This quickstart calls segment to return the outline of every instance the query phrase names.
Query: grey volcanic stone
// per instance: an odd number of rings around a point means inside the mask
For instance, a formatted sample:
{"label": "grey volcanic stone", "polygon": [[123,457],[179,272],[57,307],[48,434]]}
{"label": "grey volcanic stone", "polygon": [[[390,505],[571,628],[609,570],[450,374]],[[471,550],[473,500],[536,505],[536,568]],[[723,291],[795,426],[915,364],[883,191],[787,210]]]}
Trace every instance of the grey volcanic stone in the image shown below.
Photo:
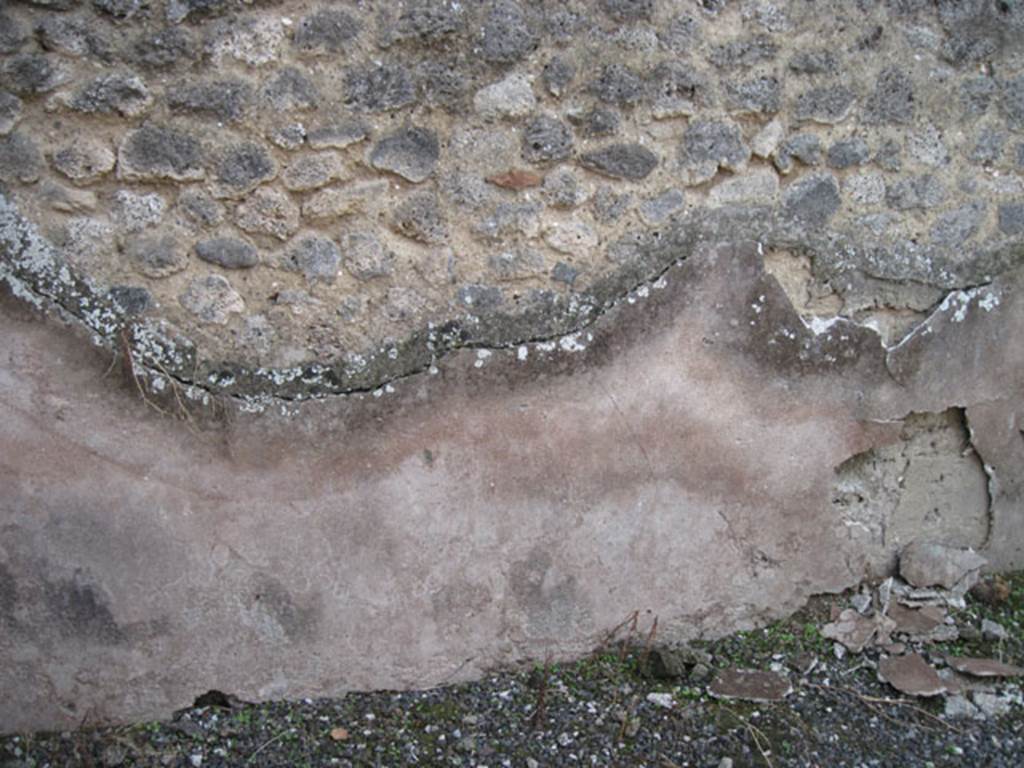
{"label": "grey volcanic stone", "polygon": [[9,134],[21,117],[23,104],[21,100],[15,95],[5,91],[0,91],[0,136]]}
{"label": "grey volcanic stone", "polygon": [[244,142],[227,148],[221,151],[215,165],[215,177],[221,186],[221,192],[226,195],[243,194],[258,185],[275,177],[277,173],[277,166],[265,146],[251,142]]}
{"label": "grey volcanic stone", "polygon": [[516,249],[493,254],[488,260],[488,266],[497,281],[501,282],[521,280],[542,275],[545,271],[545,262],[542,254],[531,248],[516,248]]}
{"label": "grey volcanic stone", "polygon": [[580,204],[583,194],[577,174],[568,169],[561,169],[547,174],[544,180],[542,194],[549,205],[556,208],[573,208]]}
{"label": "grey volcanic stone", "polygon": [[989,128],[985,128],[979,135],[969,157],[972,162],[984,164],[992,164],[998,162],[1003,152],[1008,136],[1005,132]]}
{"label": "grey volcanic stone", "polygon": [[856,100],[856,95],[848,87],[841,85],[830,85],[817,87],[805,92],[798,97],[795,110],[795,117],[799,120],[804,120],[827,124],[833,124],[841,122],[849,115]]}
{"label": "grey volcanic stone", "polygon": [[229,0],[168,0],[166,14],[167,20],[173,23],[178,23],[189,17],[197,18],[214,15],[223,11],[228,7]]}
{"label": "grey volcanic stone", "polygon": [[978,231],[987,212],[987,205],[979,200],[938,216],[929,233],[934,244],[948,247],[961,245],[974,236]]}
{"label": "grey volcanic stone", "polygon": [[51,163],[55,170],[73,181],[84,182],[94,181],[113,170],[116,160],[114,153],[106,144],[96,139],[82,138],[58,147],[51,156]]}
{"label": "grey volcanic stone", "polygon": [[199,227],[210,227],[218,225],[224,220],[225,212],[224,206],[214,199],[205,191],[192,188],[186,188],[178,196],[178,206],[185,217],[190,223]]}
{"label": "grey volcanic stone", "polygon": [[827,161],[829,167],[837,169],[844,169],[869,162],[870,151],[865,141],[857,136],[837,142],[828,148]]}
{"label": "grey volcanic stone", "polygon": [[394,231],[411,239],[428,244],[441,244],[447,240],[448,232],[446,218],[435,193],[418,193],[409,196],[399,204],[392,214],[391,224]]}
{"label": "grey volcanic stone", "polygon": [[497,287],[477,284],[469,284],[461,287],[458,292],[458,302],[467,308],[476,311],[486,311],[500,306],[503,302],[503,295],[501,289]]}
{"label": "grey volcanic stone", "polygon": [[119,151],[118,172],[119,176],[126,179],[152,179],[167,178],[181,181],[198,179],[204,176],[201,147],[198,141],[190,134],[173,127],[153,124],[128,133],[122,143]]}
{"label": "grey volcanic stone", "polygon": [[560,261],[553,266],[551,273],[551,279],[556,282],[562,283],[569,286],[573,285],[579,274],[578,270],[566,262]]}
{"label": "grey volcanic stone", "polygon": [[556,56],[551,58],[542,70],[542,79],[545,89],[554,96],[559,97],[565,92],[575,76],[575,66],[561,57]]}
{"label": "grey volcanic stone", "polygon": [[113,73],[98,76],[72,97],[69,102],[69,107],[79,112],[108,114],[117,113],[130,118],[139,115],[147,110],[152,101],[149,91],[140,77],[130,73]]}
{"label": "grey volcanic stone", "polygon": [[295,47],[304,52],[317,55],[330,54],[343,54],[352,50],[352,44],[361,31],[360,23],[344,10],[333,8],[322,8],[302,18],[298,26],[293,39]]}
{"label": "grey volcanic stone", "polygon": [[798,52],[789,60],[788,67],[792,72],[803,75],[832,74],[838,70],[838,61],[836,57],[831,51],[820,49]]}
{"label": "grey volcanic stone", "polygon": [[125,189],[117,191],[114,196],[112,210],[113,216],[122,230],[131,233],[138,232],[160,222],[164,216],[167,206],[166,202],[163,197],[156,193],[141,193]]}
{"label": "grey volcanic stone", "polygon": [[619,113],[615,110],[603,107],[596,107],[581,115],[569,114],[569,119],[585,137],[597,137],[613,135],[618,130],[620,123]]}
{"label": "grey volcanic stone", "polygon": [[370,163],[377,169],[393,173],[415,183],[423,182],[433,173],[438,163],[440,155],[439,143],[436,135],[428,129],[415,127],[400,130],[385,137],[376,144],[370,155]]}
{"label": "grey volcanic stone", "polygon": [[879,124],[905,124],[911,121],[915,112],[915,96],[912,81],[896,67],[890,67],[882,72],[877,79],[875,89],[867,101],[865,107],[865,118],[867,122]]}
{"label": "grey volcanic stone", "polygon": [[970,117],[977,117],[986,112],[996,95],[998,88],[994,79],[988,76],[979,76],[964,81],[961,87],[961,101],[965,114]]}
{"label": "grey volcanic stone", "polygon": [[420,62],[417,67],[416,78],[422,101],[428,105],[441,108],[453,113],[466,108],[471,82],[465,70],[467,65],[463,58],[437,58],[431,58]]}
{"label": "grey volcanic stone", "polygon": [[148,7],[150,3],[148,0],[92,0],[93,6],[116,19],[121,21],[129,19],[142,9]]}
{"label": "grey volcanic stone", "polygon": [[363,140],[368,137],[368,128],[362,122],[354,121],[343,121],[328,124],[311,129],[306,134],[307,141],[313,149],[344,148]]}
{"label": "grey volcanic stone", "polygon": [[600,220],[615,221],[627,212],[633,204],[633,194],[617,192],[611,187],[603,184],[595,193],[593,199],[593,207]]}
{"label": "grey volcanic stone", "polygon": [[683,54],[689,52],[700,41],[701,31],[699,22],[689,13],[676,13],[665,25],[659,25],[658,33],[661,44],[667,49],[677,54]]}
{"label": "grey volcanic stone", "polygon": [[644,81],[637,73],[622,64],[606,64],[602,69],[598,77],[589,84],[588,90],[603,102],[625,107],[632,107],[639,103],[643,97],[645,89]]}
{"label": "grey volcanic stone", "polygon": [[354,109],[372,112],[382,112],[401,108],[416,102],[416,90],[409,72],[404,66],[396,64],[372,65],[349,70],[345,77],[345,104]]}
{"label": "grey volcanic stone", "polygon": [[227,323],[231,315],[243,312],[246,307],[242,298],[225,277],[211,274],[205,277],[192,279],[184,293],[179,296],[179,304],[206,322],[222,325]]}
{"label": "grey volcanic stone", "polygon": [[141,315],[156,305],[152,295],[145,287],[138,286],[112,286],[108,292],[108,298],[118,306],[128,315]]}
{"label": "grey volcanic stone", "polygon": [[320,95],[315,85],[298,69],[294,67],[285,67],[279,70],[264,83],[260,90],[260,98],[271,108],[278,112],[313,110],[319,106]]}
{"label": "grey volcanic stone", "polygon": [[774,77],[762,76],[755,79],[733,84],[726,84],[726,90],[727,100],[731,109],[752,113],[772,114],[779,111],[781,105],[782,91],[780,82]]}
{"label": "grey volcanic stone", "polygon": [[415,0],[415,2],[406,3],[393,27],[383,32],[381,36],[389,46],[393,42],[415,39],[425,43],[430,43],[440,41],[461,31],[465,22],[464,7],[454,3],[438,3],[431,0]]}
{"label": "grey volcanic stone", "polygon": [[[56,16],[52,16],[41,21],[36,27],[36,33],[43,47],[48,50],[75,57],[94,56],[103,59],[110,59],[112,52],[109,42],[81,19]],[[0,18],[0,50],[3,46],[3,20]]]}
{"label": "grey volcanic stone", "polygon": [[124,250],[126,255],[140,273],[150,278],[163,278],[181,271],[188,267],[189,259],[187,251],[176,237],[169,235],[135,237],[126,243]]}
{"label": "grey volcanic stone", "polygon": [[38,180],[42,167],[42,157],[34,141],[23,133],[15,132],[0,138],[0,181],[30,183]]}
{"label": "grey volcanic stone", "polygon": [[704,77],[691,67],[677,61],[667,61],[660,64],[649,74],[646,91],[653,101],[653,111],[656,118],[693,114],[697,107],[708,101],[709,86]]}
{"label": "grey volcanic stone", "polygon": [[607,16],[617,22],[632,22],[644,20],[650,20],[655,0],[600,0],[600,6]]}
{"label": "grey volcanic stone", "polygon": [[902,169],[903,161],[901,144],[895,140],[885,140],[879,148],[875,156],[874,160],[882,169],[890,171],[898,171]]}
{"label": "grey volcanic stone", "polygon": [[276,188],[261,188],[246,197],[236,210],[236,223],[239,228],[247,232],[268,235],[285,241],[299,229],[300,213],[298,205],[292,201],[288,194]]}
{"label": "grey volcanic stone", "polygon": [[285,258],[288,266],[302,273],[309,283],[319,282],[334,283],[338,273],[341,261],[341,253],[336,243],[332,240],[316,234],[308,234],[296,238]]}
{"label": "grey volcanic stone", "polygon": [[798,180],[786,188],[783,197],[783,209],[786,216],[809,226],[820,227],[825,225],[840,208],[841,202],[838,185],[835,178],[830,174],[811,174]]}
{"label": "grey volcanic stone", "polygon": [[999,206],[998,211],[998,223],[999,229],[1004,235],[1015,236],[1024,235],[1024,202],[1017,202],[1013,203],[1007,203]]}
{"label": "grey volcanic stone", "polygon": [[651,199],[644,201],[640,206],[640,213],[645,222],[651,225],[660,224],[668,219],[673,214],[682,210],[685,202],[685,196],[683,190],[676,188],[672,188]]}
{"label": "grey volcanic stone", "polygon": [[658,158],[652,151],[638,144],[615,144],[598,150],[581,154],[579,161],[583,167],[612,177],[633,180],[639,180],[647,177],[658,166]]}
{"label": "grey volcanic stone", "polygon": [[287,189],[291,191],[306,191],[319,188],[342,176],[344,172],[344,167],[338,154],[333,152],[323,152],[314,154],[304,154],[296,157],[290,161],[282,175],[282,181]]}
{"label": "grey volcanic stone", "polygon": [[573,138],[570,128],[557,119],[547,115],[541,115],[531,120],[525,127],[522,134],[522,156],[530,162],[539,163],[563,160],[570,156],[573,145]]}
{"label": "grey volcanic stone", "polygon": [[57,63],[57,59],[43,54],[26,53],[12,56],[4,62],[0,71],[0,83],[10,90],[21,95],[32,95],[50,91],[66,80],[66,73]]}
{"label": "grey volcanic stone", "polygon": [[341,248],[344,267],[356,279],[363,281],[386,277],[394,272],[394,254],[390,253],[373,233],[359,231],[347,233],[342,239]]}
{"label": "grey volcanic stone", "polygon": [[738,39],[714,47],[709,56],[709,61],[717,67],[724,69],[744,68],[771,61],[777,56],[778,47],[769,36],[761,34],[746,38]]}
{"label": "grey volcanic stone", "polygon": [[513,63],[524,58],[538,46],[541,38],[535,29],[535,24],[521,4],[512,0],[498,0],[489,4],[480,34],[481,53],[485,61],[496,63]]}
{"label": "grey volcanic stone", "polygon": [[1024,130],[1024,74],[1013,79],[1005,81],[1001,84],[1000,107],[1009,125],[1016,130]]}
{"label": "grey volcanic stone", "polygon": [[927,174],[913,177],[905,178],[888,185],[886,193],[886,201],[889,207],[900,211],[932,209],[946,198],[946,189],[938,177],[931,174]]}
{"label": "grey volcanic stone", "polygon": [[739,127],[732,122],[709,120],[697,120],[690,123],[684,134],[680,150],[680,154],[685,164],[692,165],[706,164],[725,167],[731,170],[739,169],[749,160],[751,153],[744,143]]}
{"label": "grey volcanic stone", "polygon": [[194,249],[198,258],[226,269],[247,269],[255,266],[259,261],[257,249],[250,243],[237,238],[227,237],[219,237],[201,241],[195,244]]}
{"label": "grey volcanic stone", "polygon": [[249,83],[236,79],[223,79],[214,81],[183,83],[169,89],[166,97],[168,105],[172,110],[208,117],[227,122],[237,122],[244,117],[253,100],[254,90]]}
{"label": "grey volcanic stone", "polygon": [[169,27],[139,37],[132,46],[131,60],[140,67],[157,69],[170,67],[182,61],[190,61],[195,57],[197,49],[190,32],[186,29],[179,27]]}
{"label": "grey volcanic stone", "polygon": [[2,11],[0,11],[0,54],[10,54],[17,53],[27,40],[28,36],[24,28],[18,21]]}

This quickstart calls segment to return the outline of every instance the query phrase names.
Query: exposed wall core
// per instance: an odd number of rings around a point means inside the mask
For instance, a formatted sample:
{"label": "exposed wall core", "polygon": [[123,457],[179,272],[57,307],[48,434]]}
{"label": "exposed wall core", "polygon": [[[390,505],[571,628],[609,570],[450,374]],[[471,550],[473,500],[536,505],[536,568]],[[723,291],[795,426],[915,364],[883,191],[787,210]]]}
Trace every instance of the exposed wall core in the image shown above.
{"label": "exposed wall core", "polygon": [[336,693],[352,687],[426,686],[479,674],[493,664],[581,652],[633,610],[651,609],[667,636],[716,635],[791,611],[810,595],[885,572],[902,545],[921,537],[982,549],[995,568],[1024,565],[1022,277],[1024,250],[1024,6],[997,2],[726,0],[719,2],[308,2],[297,0],[19,0],[0,7],[0,351],[0,691],[0,725],[14,729],[166,714],[211,687],[251,698]]}

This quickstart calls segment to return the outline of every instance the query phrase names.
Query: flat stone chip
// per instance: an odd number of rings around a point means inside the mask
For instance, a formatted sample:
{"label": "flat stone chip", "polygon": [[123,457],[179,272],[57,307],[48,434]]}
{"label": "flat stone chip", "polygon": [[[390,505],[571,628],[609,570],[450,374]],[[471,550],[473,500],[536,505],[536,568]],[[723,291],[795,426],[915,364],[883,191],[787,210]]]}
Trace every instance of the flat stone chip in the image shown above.
{"label": "flat stone chip", "polygon": [[890,657],[879,660],[878,675],[881,681],[886,682],[902,693],[914,696],[929,697],[943,694],[947,691],[945,683],[934,669],[917,653],[907,655]]}
{"label": "flat stone chip", "polygon": [[792,687],[788,679],[778,674],[771,672],[730,668],[720,671],[709,687],[709,693],[716,698],[764,702],[781,701],[793,691]]}
{"label": "flat stone chip", "polygon": [[877,624],[874,620],[863,616],[853,609],[845,609],[834,622],[825,625],[822,630],[822,634],[825,638],[834,640],[840,643],[853,653],[860,653],[877,632]]}
{"label": "flat stone chip", "polygon": [[1015,677],[1024,675],[1024,667],[1004,663],[994,659],[966,657],[947,657],[946,662],[955,671],[977,677]]}
{"label": "flat stone chip", "polygon": [[937,606],[927,606],[917,609],[904,607],[900,604],[896,603],[891,605],[888,614],[891,619],[896,623],[896,631],[911,635],[923,635],[929,633],[944,622],[946,614],[942,608]]}

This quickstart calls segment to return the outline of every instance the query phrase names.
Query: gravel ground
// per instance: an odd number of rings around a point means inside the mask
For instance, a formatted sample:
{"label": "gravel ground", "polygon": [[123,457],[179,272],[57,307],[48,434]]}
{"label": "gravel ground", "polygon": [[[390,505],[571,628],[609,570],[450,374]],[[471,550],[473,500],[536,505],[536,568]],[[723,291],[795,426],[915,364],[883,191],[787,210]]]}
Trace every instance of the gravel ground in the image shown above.
{"label": "gravel ground", "polygon": [[[944,698],[910,699],[878,680],[875,668],[878,650],[837,658],[832,644],[819,633],[837,607],[848,606],[850,595],[815,600],[796,616],[764,629],[690,646],[691,659],[707,659],[709,668],[670,678],[654,676],[659,645],[626,627],[617,639],[592,657],[572,663],[500,671],[479,682],[420,692],[373,692],[328,699],[248,704],[213,695],[167,722],[49,734],[23,734],[0,738],[0,767],[51,766],[533,766],[708,766],[1024,766],[1024,714],[1018,684],[991,683],[991,690],[1009,703],[1006,713],[977,720],[946,716]],[[1024,573],[1009,577],[1010,594],[990,603],[974,598],[955,617],[960,627],[980,627],[983,617],[1000,622],[1010,637],[993,642],[968,631],[972,640],[916,646],[938,668],[946,655],[986,655],[1017,663],[1024,661]],[[718,668],[774,669],[789,678],[794,690],[782,703],[760,703],[712,698],[706,684]]]}

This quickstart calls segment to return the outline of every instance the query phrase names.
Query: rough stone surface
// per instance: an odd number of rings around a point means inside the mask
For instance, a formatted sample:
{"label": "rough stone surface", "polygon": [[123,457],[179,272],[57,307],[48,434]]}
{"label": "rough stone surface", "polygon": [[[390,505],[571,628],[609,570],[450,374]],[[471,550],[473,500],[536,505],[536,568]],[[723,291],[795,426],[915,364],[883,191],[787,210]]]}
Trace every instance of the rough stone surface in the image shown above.
{"label": "rough stone surface", "polygon": [[536,101],[529,78],[520,73],[512,73],[502,80],[480,89],[474,96],[474,107],[479,114],[486,119],[493,119],[501,117],[520,117],[530,114],[536,106]]}
{"label": "rough stone surface", "polygon": [[126,255],[140,273],[148,277],[161,278],[180,272],[188,266],[189,259],[187,251],[177,239],[170,235],[154,236],[145,235],[133,238],[128,241],[124,249]]}
{"label": "rough stone surface", "polygon": [[209,275],[204,278],[195,278],[189,284],[187,289],[179,298],[181,305],[204,322],[219,325],[227,324],[230,315],[243,312],[245,308],[243,300],[227,279],[219,275]]}
{"label": "rough stone surface", "polygon": [[148,125],[128,133],[120,147],[118,158],[118,176],[127,180],[169,179],[182,181],[200,179],[205,175],[202,160],[202,150],[199,141],[187,132],[170,126]]}
{"label": "rough stone surface", "polygon": [[427,129],[419,128],[409,128],[385,137],[375,145],[370,156],[370,161],[375,168],[393,173],[415,183],[424,181],[431,176],[439,160],[440,150],[436,135]]}
{"label": "rough stone surface", "polygon": [[250,233],[268,235],[285,241],[298,230],[300,223],[300,208],[287,194],[275,189],[259,189],[246,198],[236,209],[236,223],[240,229]]}
{"label": "rough stone surface", "polygon": [[116,158],[110,147],[105,143],[89,138],[82,138],[77,141],[59,146],[51,155],[51,162],[55,170],[72,181],[83,182],[95,181],[114,169]]}
{"label": "rough stone surface", "polygon": [[573,138],[572,133],[568,126],[553,117],[542,115],[532,120],[525,126],[522,136],[522,152],[523,158],[530,162],[541,163],[564,160],[569,157],[573,147]]}
{"label": "rough stone surface", "polygon": [[[651,608],[670,642],[765,622],[818,593],[896,572],[900,551],[916,540],[974,549],[999,568],[1024,564],[1024,443],[1020,439],[1020,255],[1024,238],[1019,25],[989,23],[987,3],[735,2],[391,3],[208,0],[7,2],[0,12],[0,282],[5,283],[3,379],[0,595],[13,582],[16,608],[0,600],[0,691],[0,723],[63,729],[90,711],[117,719],[165,715],[215,684],[250,699],[341,693],[345,687],[406,687],[483,674],[489,664],[581,653],[632,610]],[[245,241],[244,270],[200,259],[197,245]],[[118,383],[128,347],[136,379]]]}
{"label": "rough stone surface", "polygon": [[977,578],[978,571],[987,563],[987,559],[968,549],[959,549],[934,542],[913,542],[900,554],[900,574],[911,584],[918,587],[940,586],[950,590],[959,584],[966,578]]}
{"label": "rough stone surface", "polygon": [[583,167],[611,177],[633,180],[645,179],[658,165],[658,157],[646,147],[636,144],[615,144],[595,151],[580,154],[580,163]]}
{"label": "rough stone surface", "polygon": [[301,272],[309,283],[322,282],[333,283],[338,273],[341,261],[341,256],[338,247],[334,241],[317,235],[307,235],[298,237],[286,256],[286,263],[291,267]]}
{"label": "rough stone surface", "polygon": [[203,261],[228,269],[246,269],[255,266],[258,261],[258,252],[250,243],[237,238],[221,237],[198,242],[195,247],[196,256]]}

